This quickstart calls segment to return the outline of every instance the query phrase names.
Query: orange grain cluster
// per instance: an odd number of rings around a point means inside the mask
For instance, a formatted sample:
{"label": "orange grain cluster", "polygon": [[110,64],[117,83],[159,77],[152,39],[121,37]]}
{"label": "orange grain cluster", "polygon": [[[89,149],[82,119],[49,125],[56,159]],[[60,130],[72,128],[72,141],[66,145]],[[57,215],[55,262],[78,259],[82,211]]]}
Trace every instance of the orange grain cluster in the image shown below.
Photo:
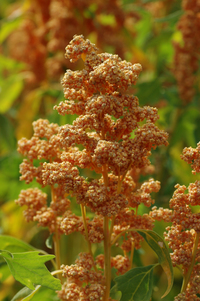
{"label": "orange grain cluster", "polygon": [[[60,78],[66,68],[66,62],[63,57],[63,50],[67,44],[76,33],[83,33],[87,36],[92,33],[95,33],[96,43],[103,49],[105,44],[114,47],[114,51],[123,56],[125,51],[125,39],[122,32],[122,28],[127,26],[127,22],[131,24],[133,28],[139,17],[137,13],[123,9],[120,1],[116,1],[110,0],[105,2],[100,1],[76,0],[78,1],[64,0],[49,0],[41,1],[37,0],[32,2],[25,8],[14,8],[13,15],[21,13],[22,20],[18,28],[10,34],[8,41],[9,54],[12,58],[25,63],[23,75],[28,88],[36,87],[46,80],[54,82]],[[111,16],[114,21],[105,23],[101,20],[107,16]],[[135,37],[135,32],[132,28],[131,38]]]}
{"label": "orange grain cluster", "polygon": [[[60,114],[78,114],[72,125],[67,124],[60,127],[45,120],[40,119],[34,123],[34,136],[29,140],[24,138],[19,141],[19,152],[27,157],[22,164],[20,170],[22,174],[21,179],[29,183],[34,179],[42,186],[51,186],[52,200],[48,206],[46,200],[46,195],[42,195],[39,190],[22,192],[17,203],[29,207],[26,211],[27,220],[35,220],[42,226],[48,227],[51,233],[55,230],[60,234],[69,234],[78,231],[84,235],[89,243],[101,243],[104,239],[103,219],[110,219],[112,226],[110,230],[111,244],[118,244],[124,252],[124,256],[117,256],[111,259],[111,266],[115,267],[119,273],[125,273],[130,267],[130,260],[127,254],[134,247],[139,248],[142,237],[132,230],[125,238],[124,232],[133,229],[153,229],[154,219],[148,214],[138,215],[137,210],[141,203],[149,207],[155,202],[151,197],[151,192],[158,192],[160,188],[160,183],[152,179],[139,185],[138,180],[140,172],[147,173],[153,169],[148,158],[151,153],[151,149],[161,145],[167,145],[168,134],[158,128],[155,124],[158,118],[157,109],[146,106],[141,108],[137,97],[129,94],[129,87],[135,84],[142,68],[140,64],[132,64],[122,60],[119,56],[106,53],[99,53],[97,47],[82,36],[75,36],[66,49],[66,57],[74,62],[82,57],[85,67],[79,71],[67,70],[62,81],[66,100],[55,107]],[[67,280],[58,296],[63,300],[102,300],[105,288],[105,282],[102,269],[104,265],[104,256],[100,256],[94,261],[91,254],[80,255],[81,259],[74,265],[63,267],[63,275]],[[95,214],[92,220],[85,216],[76,216],[71,210],[68,195],[75,198],[77,203]],[[87,179],[81,174],[85,168],[96,174],[96,179]]]}
{"label": "orange grain cluster", "polygon": [[[170,249],[172,249],[171,257],[173,266],[182,266],[183,276],[187,285],[183,286],[183,290],[175,299],[176,301],[183,300],[189,301],[190,300],[200,300],[197,296],[200,292],[200,265],[199,261],[200,255],[200,242],[199,238],[200,230],[200,214],[199,210],[194,210],[192,206],[200,206],[200,181],[195,181],[195,183],[190,183],[188,187],[177,184],[175,187],[176,189],[170,202],[170,209],[158,208],[154,207],[152,212],[150,214],[154,219],[161,220],[161,219],[167,222],[172,222],[172,226],[168,226],[166,229],[165,238],[169,245]],[[199,142],[196,149],[190,148],[184,148],[181,158],[191,165],[194,169],[193,173],[200,172],[200,161]],[[189,272],[190,277],[188,280],[187,278]],[[193,270],[190,271],[192,265]]]}
{"label": "orange grain cluster", "polygon": [[199,67],[198,62],[200,50],[200,42],[199,38],[200,26],[200,0],[182,0],[182,8],[184,12],[179,21],[177,27],[180,31],[182,35],[182,43],[174,43],[175,54],[174,57],[174,65],[175,67],[173,71],[178,84],[179,93],[180,97],[185,104],[191,102],[195,94],[195,87],[194,87],[197,82],[196,73]]}
{"label": "orange grain cluster", "polygon": [[67,282],[62,286],[62,290],[58,294],[59,298],[63,300],[71,300],[80,301],[103,300],[104,288],[105,290],[104,282],[104,278],[102,275],[101,271],[95,271],[91,269],[95,267],[95,263],[91,255],[87,253],[80,253],[78,258],[75,263],[75,265],[67,266],[61,266],[63,269],[63,277],[67,278]]}

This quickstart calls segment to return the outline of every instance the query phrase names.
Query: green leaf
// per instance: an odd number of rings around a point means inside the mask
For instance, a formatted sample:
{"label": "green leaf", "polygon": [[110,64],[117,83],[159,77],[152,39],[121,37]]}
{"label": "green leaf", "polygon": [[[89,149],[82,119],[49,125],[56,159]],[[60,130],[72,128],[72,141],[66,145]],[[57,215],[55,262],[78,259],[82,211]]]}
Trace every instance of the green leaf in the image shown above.
{"label": "green leaf", "polygon": [[7,116],[3,115],[0,114],[0,129],[1,127],[0,136],[1,153],[6,153],[7,151],[16,150],[16,142],[14,134],[14,128]]}
{"label": "green leaf", "polygon": [[54,233],[51,233],[48,238],[47,238],[45,243],[48,248],[52,249],[53,245],[53,237]]}
{"label": "green leaf", "polygon": [[4,235],[0,235],[0,242],[1,250],[5,250],[15,252],[13,253],[24,252],[31,251],[35,251],[36,249],[30,245],[16,238],[10,236]]}
{"label": "green leaf", "polygon": [[41,287],[41,286],[37,289],[38,290],[33,292],[35,293],[31,293],[33,294],[28,296],[25,298],[21,300],[24,301],[30,301],[28,300],[35,301],[39,301],[37,300],[46,301],[60,301],[56,292],[51,290],[45,287]]}
{"label": "green leaf", "polygon": [[58,301],[60,300],[57,295],[57,293],[45,287],[41,287],[39,284],[35,289],[34,291],[31,290],[26,287],[25,287],[18,292],[13,298],[11,301],[36,301],[40,300],[45,301]]}
{"label": "green leaf", "polygon": [[10,57],[0,54],[0,73],[2,78],[3,76],[3,80],[5,80],[4,76],[5,68],[8,72],[9,70],[9,74],[14,74],[16,75],[21,70],[25,67],[25,63],[20,62],[10,58]]}
{"label": "green leaf", "polygon": [[21,21],[21,18],[19,17],[14,19],[4,23],[5,24],[2,24],[0,32],[0,43],[1,43],[8,37],[10,33],[14,31],[19,25]]}
{"label": "green leaf", "polygon": [[28,294],[30,295],[27,295],[24,299],[23,297],[22,301],[28,301],[32,300],[34,295],[38,292],[41,287],[39,284],[38,287],[37,285],[34,291],[30,291],[32,292]]}
{"label": "green leaf", "polygon": [[16,253],[11,253],[7,251],[1,251],[1,255],[7,263],[14,278],[32,290],[34,290],[36,285],[41,285],[49,288],[53,290],[61,290],[61,284],[59,280],[53,277],[44,264],[44,262],[48,261],[55,257],[54,255],[38,255],[39,251],[32,252]]}
{"label": "green leaf", "polygon": [[11,274],[8,266],[5,261],[4,261],[0,263],[0,283],[3,283]]}
{"label": "green leaf", "polygon": [[158,80],[158,78],[152,80],[147,82],[143,82],[137,85],[138,89],[137,96],[140,100],[140,103],[144,104],[150,102],[151,102],[152,105],[156,104],[161,98],[162,97],[161,92],[162,89],[160,80]]}
{"label": "green leaf", "polygon": [[23,288],[13,297],[11,301],[14,301],[23,300],[22,298],[29,296],[33,291],[26,287]]}
{"label": "green leaf", "polygon": [[118,289],[117,284],[116,284],[114,285],[113,285],[110,291],[110,297],[115,300],[120,301],[122,293],[121,295],[121,293]]}
{"label": "green leaf", "polygon": [[23,83],[22,78],[19,77],[19,75],[12,75],[7,78],[1,83],[0,98],[1,99],[0,106],[0,113],[4,113],[8,111],[11,107],[15,100],[17,99],[21,92],[23,88]]}
{"label": "green leaf", "polygon": [[170,21],[174,20],[172,21],[177,22],[181,16],[182,14],[183,16],[183,12],[184,11],[180,10],[178,11],[177,11],[164,17],[155,19],[155,21],[159,23],[162,22],[166,22]]}
{"label": "green leaf", "polygon": [[153,270],[155,266],[157,266],[157,264],[155,265],[151,265],[144,267],[140,267],[134,268],[128,271],[128,272],[121,276],[119,276],[114,279],[116,283],[116,288],[115,285],[112,289],[117,291],[121,291],[122,295],[120,301],[149,301],[151,297],[152,293],[153,285]]}
{"label": "green leaf", "polygon": [[168,294],[172,287],[173,283],[173,268],[169,252],[166,246],[164,241],[158,234],[153,231],[149,230],[136,230],[146,241],[149,245],[155,252],[157,254],[159,263],[160,263],[167,277],[168,283],[167,289],[165,293],[162,297],[162,298],[166,296]]}

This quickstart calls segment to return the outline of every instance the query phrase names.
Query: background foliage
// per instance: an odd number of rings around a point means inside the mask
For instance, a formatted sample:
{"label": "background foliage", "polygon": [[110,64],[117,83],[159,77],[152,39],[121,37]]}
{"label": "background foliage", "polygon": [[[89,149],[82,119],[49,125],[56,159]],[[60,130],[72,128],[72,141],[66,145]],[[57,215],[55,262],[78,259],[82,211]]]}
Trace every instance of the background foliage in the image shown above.
{"label": "background foliage", "polygon": [[[23,137],[30,138],[32,134],[32,122],[38,118],[45,118],[60,125],[73,122],[73,116],[61,117],[53,110],[53,106],[64,99],[60,80],[67,68],[81,68],[80,62],[74,67],[64,59],[65,47],[75,34],[82,34],[93,42],[103,51],[119,54],[123,58],[134,63],[139,62],[143,67],[143,71],[133,93],[139,97],[140,105],[156,106],[159,110],[160,118],[158,122],[159,127],[169,132],[169,146],[154,151],[152,155],[152,163],[155,167],[155,172],[152,176],[157,180],[161,181],[161,191],[155,195],[155,205],[167,207],[174,190],[174,185],[178,183],[187,185],[200,178],[191,174],[191,168],[179,158],[184,147],[189,146],[195,147],[200,140],[199,126],[200,122],[199,105],[199,70],[195,74],[194,97],[186,103],[179,95],[179,86],[174,75],[174,71],[177,67],[175,57],[174,43],[183,43],[183,37],[177,25],[180,18],[184,13],[180,1],[120,0],[118,4],[113,1],[108,1],[104,4],[100,1],[63,1],[49,0],[19,1],[5,0],[0,2],[0,43],[0,188],[0,233],[13,236],[23,240],[38,248],[46,249],[45,242],[48,234],[45,229],[39,230],[35,224],[26,224],[23,217],[22,209],[15,205],[14,201],[18,196],[21,189],[27,188],[26,184],[19,181],[19,168],[22,158],[17,151],[17,140]],[[63,239],[63,263],[71,264],[81,249],[85,248],[85,243],[78,233]],[[1,285],[0,299],[6,301],[11,299],[21,286],[15,282],[8,272],[6,279],[2,279],[2,273],[0,273]],[[160,269],[155,272],[154,295],[154,301],[158,300],[166,288],[165,284],[166,280]],[[134,260],[138,265],[151,263],[154,255],[144,243],[144,249],[136,253]],[[181,283],[179,271],[175,271],[175,285],[172,292],[164,300],[170,300],[179,292]],[[155,225],[155,229],[161,236],[166,225]],[[158,291],[157,287],[163,287],[162,292]],[[38,186],[35,182],[29,187]],[[70,252],[66,251],[70,244]],[[183,79],[182,86],[186,84]]]}

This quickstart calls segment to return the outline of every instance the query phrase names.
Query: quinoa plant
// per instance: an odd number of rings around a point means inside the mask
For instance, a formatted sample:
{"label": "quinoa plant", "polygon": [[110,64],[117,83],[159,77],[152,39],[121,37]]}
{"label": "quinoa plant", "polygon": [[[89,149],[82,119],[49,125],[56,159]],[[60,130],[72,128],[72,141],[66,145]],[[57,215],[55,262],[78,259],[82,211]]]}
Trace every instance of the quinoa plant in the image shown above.
{"label": "quinoa plant", "polygon": [[[99,53],[94,44],[80,36],[75,36],[66,48],[66,56],[72,63],[82,58],[85,67],[78,71],[67,70],[62,81],[66,100],[54,107],[60,115],[73,114],[77,116],[72,125],[67,124],[62,126],[51,124],[48,120],[40,119],[33,123],[34,134],[30,140],[24,138],[19,141],[18,151],[26,157],[20,167],[21,177],[27,184],[35,180],[43,187],[51,187],[51,201],[47,201],[47,194],[38,188],[30,188],[21,192],[16,203],[21,206],[27,205],[24,214],[27,221],[37,221],[39,226],[48,228],[53,240],[55,256],[55,271],[50,274],[43,265],[46,260],[53,259],[53,255],[39,256],[39,250],[34,251],[25,245],[18,243],[25,252],[12,253],[4,247],[1,254],[8,264],[15,278],[31,289],[23,300],[30,300],[36,296],[40,297],[41,286],[48,287],[55,291],[60,300],[80,300],[84,301],[101,300],[105,301],[126,300],[151,300],[153,285],[153,268],[159,264],[154,264],[144,267],[133,267],[134,250],[141,248],[141,243],[144,239],[158,255],[158,260],[167,275],[166,295],[171,289],[173,281],[173,272],[170,256],[162,238],[152,230],[156,219],[174,222],[172,229],[180,222],[180,216],[188,214],[184,208],[173,204],[176,194],[170,202],[174,211],[155,208],[140,216],[137,209],[141,206],[151,207],[154,202],[150,193],[159,191],[160,183],[151,178],[139,185],[140,174],[149,174],[152,169],[149,159],[152,150],[161,145],[168,146],[167,133],[159,129],[155,124],[158,119],[157,109],[149,106],[140,107],[138,98],[131,94],[131,86],[135,84],[142,69],[140,64],[132,64],[122,60],[119,56],[106,53]],[[85,238],[88,248],[88,252],[80,252],[74,265],[62,265],[60,254],[60,235],[68,235],[74,232],[80,232]],[[181,236],[190,224],[189,245],[194,251],[188,258],[187,266],[183,261],[184,281],[182,293],[191,285],[190,278],[199,268],[195,265],[198,248],[199,230],[189,219],[184,228],[180,228]],[[73,201],[80,205],[80,216],[73,212]],[[103,254],[96,254],[94,245],[103,246]],[[114,256],[111,251],[115,245],[119,248],[119,254]],[[171,230],[167,228],[166,240],[171,241]],[[112,283],[112,268],[115,268],[117,276]],[[184,298],[175,300],[199,300],[198,297],[191,299]],[[20,273],[20,264],[27,271]],[[177,249],[182,242],[180,237],[180,244],[173,243]],[[189,203],[191,198],[184,196]],[[177,219],[176,210],[180,213]],[[200,293],[197,289],[193,294]],[[51,275],[57,275],[57,280]],[[172,259],[177,257],[172,254]],[[86,177],[87,172],[90,176]]]}

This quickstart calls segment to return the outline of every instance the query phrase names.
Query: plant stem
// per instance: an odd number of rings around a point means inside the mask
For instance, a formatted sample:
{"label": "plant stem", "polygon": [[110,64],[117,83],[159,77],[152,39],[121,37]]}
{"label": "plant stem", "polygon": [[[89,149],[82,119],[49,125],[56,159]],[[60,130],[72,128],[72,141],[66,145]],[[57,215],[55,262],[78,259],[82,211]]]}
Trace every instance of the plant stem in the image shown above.
{"label": "plant stem", "polygon": [[81,206],[81,211],[83,219],[84,228],[85,230],[85,234],[86,240],[88,244],[89,253],[93,256],[91,248],[91,244],[89,240],[88,233],[88,231],[86,219],[86,210],[84,205],[83,204],[79,205]]}
{"label": "plant stem", "polygon": [[198,244],[200,236],[200,232],[196,232],[196,235],[193,247],[192,254],[192,260],[188,270],[186,274],[185,276],[184,274],[183,282],[181,290],[181,293],[186,291],[187,286],[189,282],[193,268],[195,263],[195,259],[198,247]]}
{"label": "plant stem", "polygon": [[[56,259],[56,263],[57,269],[60,269],[61,264],[60,257],[60,241],[57,228],[56,221],[55,222],[55,235],[53,236],[54,246],[55,255]],[[58,277],[61,281],[62,283],[62,277],[59,273],[58,276]]]}
{"label": "plant stem", "polygon": [[106,215],[104,218],[104,261],[105,269],[104,273],[105,277],[105,281],[106,289],[104,293],[104,297],[103,301],[107,301],[109,298],[110,293],[111,277],[111,246],[110,242],[109,223],[109,219]]}
{"label": "plant stem", "polygon": [[131,244],[131,248],[130,261],[130,265],[129,270],[132,269],[133,262],[134,250],[135,246],[135,242],[132,241]]}
{"label": "plant stem", "polygon": [[[55,258],[56,262],[57,270],[60,269],[61,264],[60,255],[60,239],[57,227],[57,218],[55,215],[55,231],[53,237],[54,246]],[[55,187],[51,186],[51,194],[52,202],[55,202],[54,193],[54,188]],[[60,274],[58,274],[58,277],[60,280],[62,284],[62,275]]]}
{"label": "plant stem", "polygon": [[[81,211],[83,219],[83,221],[85,232],[85,237],[88,244],[88,246],[89,252],[93,259],[93,252],[92,254],[91,244],[89,240],[88,231],[86,217],[86,209],[84,205],[82,203],[81,205]],[[96,272],[98,271],[96,265],[94,265],[94,268]]]}
{"label": "plant stem", "polygon": [[115,216],[113,216],[112,219],[110,229],[110,240],[111,242],[111,238],[112,234],[115,221]]}
{"label": "plant stem", "polygon": [[111,245],[114,245],[121,235],[122,235],[127,232],[132,232],[138,230],[136,229],[128,229],[126,230],[125,230],[118,234],[115,238],[111,243]]}
{"label": "plant stem", "polygon": [[[109,230],[109,218],[108,216],[104,216],[104,267],[105,283],[106,289],[105,289],[103,301],[108,301],[110,293],[111,277],[111,242],[110,244],[111,238],[111,234]],[[105,186],[107,189],[108,185],[108,177],[107,166],[105,165],[103,165],[102,169],[102,173],[104,181]]]}

